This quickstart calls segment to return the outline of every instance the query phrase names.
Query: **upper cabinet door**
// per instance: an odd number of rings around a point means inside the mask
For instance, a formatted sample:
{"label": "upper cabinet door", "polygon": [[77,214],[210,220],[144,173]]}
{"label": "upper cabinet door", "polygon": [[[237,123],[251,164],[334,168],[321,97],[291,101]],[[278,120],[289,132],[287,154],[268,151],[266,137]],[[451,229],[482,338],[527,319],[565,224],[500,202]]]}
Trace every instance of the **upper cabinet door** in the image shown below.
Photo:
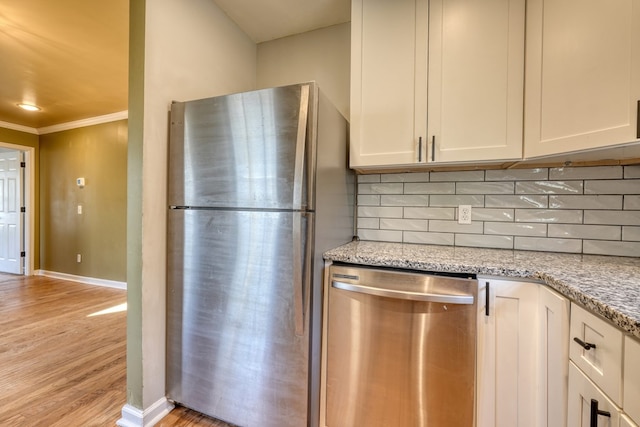
{"label": "upper cabinet door", "polygon": [[459,162],[514,159],[522,159],[522,119],[524,80],[524,38],[525,0],[488,0],[480,2],[473,0],[352,0],[351,120],[351,167],[395,166],[433,162]]}
{"label": "upper cabinet door", "polygon": [[[350,161],[351,167],[408,164],[426,160],[426,154],[418,148],[420,136],[426,137],[426,104],[426,56],[428,7],[427,0],[352,0],[351,46],[351,151]],[[420,121],[416,119],[416,111],[423,111]]]}
{"label": "upper cabinet door", "polygon": [[522,159],[522,144],[524,71],[525,0],[429,0],[428,122],[430,161],[441,162],[455,162],[481,160]]}
{"label": "upper cabinet door", "polygon": [[527,49],[525,123],[525,158],[601,147],[634,141],[637,137],[637,107],[640,94],[640,0],[528,0]]}

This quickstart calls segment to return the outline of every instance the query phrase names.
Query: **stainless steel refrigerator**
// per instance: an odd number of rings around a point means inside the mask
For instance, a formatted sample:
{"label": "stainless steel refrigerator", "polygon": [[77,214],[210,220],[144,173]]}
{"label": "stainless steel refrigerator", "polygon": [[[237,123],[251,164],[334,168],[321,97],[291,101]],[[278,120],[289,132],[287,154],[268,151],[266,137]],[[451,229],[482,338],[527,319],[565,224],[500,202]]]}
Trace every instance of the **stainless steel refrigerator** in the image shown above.
{"label": "stainless steel refrigerator", "polygon": [[239,426],[301,427],[318,425],[322,279],[322,252],[349,241],[353,234],[353,175],[347,169],[347,122],[312,82],[172,104],[169,153],[167,312],[167,396],[176,403]]}

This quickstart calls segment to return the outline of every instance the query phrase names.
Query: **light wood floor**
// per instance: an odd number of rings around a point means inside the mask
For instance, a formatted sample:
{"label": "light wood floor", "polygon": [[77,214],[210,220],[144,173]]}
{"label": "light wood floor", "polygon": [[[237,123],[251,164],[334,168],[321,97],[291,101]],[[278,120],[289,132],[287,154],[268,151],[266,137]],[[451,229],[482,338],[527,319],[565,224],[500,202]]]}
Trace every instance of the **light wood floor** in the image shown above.
{"label": "light wood floor", "polygon": [[[126,401],[126,312],[91,315],[127,302],[125,291],[36,276],[29,277],[0,274],[0,427],[24,426],[111,427],[120,418],[121,410]],[[209,418],[184,408],[177,408],[156,426],[163,427],[176,426],[229,427],[229,425]]]}

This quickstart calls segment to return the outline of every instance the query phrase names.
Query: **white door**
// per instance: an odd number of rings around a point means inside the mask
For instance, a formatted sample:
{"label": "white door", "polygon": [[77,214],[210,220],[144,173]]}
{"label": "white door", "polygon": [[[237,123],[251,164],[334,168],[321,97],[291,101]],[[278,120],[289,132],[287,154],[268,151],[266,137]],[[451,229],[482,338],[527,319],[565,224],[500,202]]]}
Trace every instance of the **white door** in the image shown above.
{"label": "white door", "polygon": [[0,155],[0,271],[17,274],[23,274],[23,266],[21,254],[22,246],[23,213],[21,212],[22,200],[22,173],[20,164],[22,159],[22,153],[18,151],[2,151]]}

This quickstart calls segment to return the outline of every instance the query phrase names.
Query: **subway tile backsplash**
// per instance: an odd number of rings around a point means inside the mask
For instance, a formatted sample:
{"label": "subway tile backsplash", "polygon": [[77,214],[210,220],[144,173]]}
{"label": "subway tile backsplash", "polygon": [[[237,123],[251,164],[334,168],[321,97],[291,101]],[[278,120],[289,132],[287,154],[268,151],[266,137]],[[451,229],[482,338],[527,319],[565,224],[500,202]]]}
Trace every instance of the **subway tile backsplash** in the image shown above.
{"label": "subway tile backsplash", "polygon": [[[364,240],[541,251],[627,256],[640,257],[640,165],[627,166],[612,166],[463,171],[358,175],[358,236]],[[472,224],[459,224],[457,220],[458,205],[472,205]]]}

